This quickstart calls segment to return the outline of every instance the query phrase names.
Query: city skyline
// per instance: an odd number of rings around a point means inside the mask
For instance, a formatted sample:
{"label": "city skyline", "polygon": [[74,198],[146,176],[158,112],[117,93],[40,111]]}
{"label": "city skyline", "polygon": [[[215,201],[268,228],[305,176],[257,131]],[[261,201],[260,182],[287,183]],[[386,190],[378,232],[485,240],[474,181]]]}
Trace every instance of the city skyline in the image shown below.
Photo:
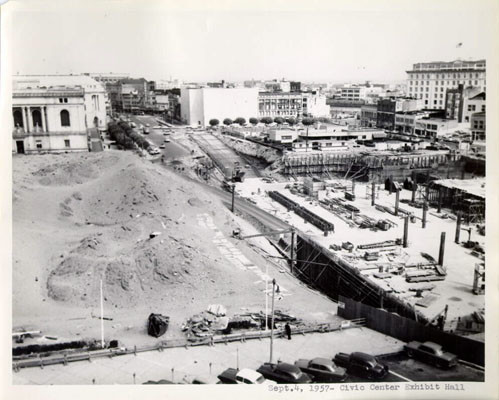
{"label": "city skyline", "polygon": [[[258,5],[245,8],[208,10],[198,7],[191,11],[161,7],[163,3],[153,2],[140,8],[137,2],[95,4],[93,8],[80,6],[75,2],[61,14],[52,9],[59,2],[50,2],[41,10],[39,2],[27,1],[14,15],[13,49],[23,49],[12,54],[12,74],[67,74],[71,73],[125,71],[132,76],[142,76],[152,80],[175,78],[185,81],[237,81],[282,78],[309,82],[376,81],[393,82],[406,80],[406,72],[414,63],[445,60],[486,58],[492,26],[485,24],[485,7],[462,2],[460,7],[450,9],[428,3],[423,7],[405,4],[405,9],[383,1],[364,9],[334,3],[336,8],[321,3],[317,9],[266,9]],[[393,5],[389,13],[380,6]]]}

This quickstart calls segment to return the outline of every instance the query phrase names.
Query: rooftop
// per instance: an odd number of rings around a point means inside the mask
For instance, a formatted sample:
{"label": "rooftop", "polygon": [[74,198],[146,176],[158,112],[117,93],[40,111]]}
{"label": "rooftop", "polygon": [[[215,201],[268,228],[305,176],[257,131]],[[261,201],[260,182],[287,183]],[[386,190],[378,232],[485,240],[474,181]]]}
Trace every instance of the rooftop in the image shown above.
{"label": "rooftop", "polygon": [[486,195],[486,188],[485,186],[486,182],[486,178],[479,178],[475,179],[469,179],[465,180],[455,179],[447,179],[437,180],[433,183],[446,187],[451,188],[456,188],[462,191],[484,199]]}
{"label": "rooftop", "polygon": [[83,88],[86,90],[94,92],[105,92],[104,86],[93,78],[86,75],[15,75],[13,78],[13,91],[19,90],[41,88],[55,89],[70,88]]}

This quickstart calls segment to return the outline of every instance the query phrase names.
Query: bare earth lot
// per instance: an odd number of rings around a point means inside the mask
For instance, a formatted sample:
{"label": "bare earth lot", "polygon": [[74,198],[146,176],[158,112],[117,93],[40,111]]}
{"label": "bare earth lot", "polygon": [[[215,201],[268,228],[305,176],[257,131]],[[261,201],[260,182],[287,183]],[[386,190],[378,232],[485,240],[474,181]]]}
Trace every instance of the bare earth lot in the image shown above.
{"label": "bare earth lot", "polygon": [[[231,259],[222,254],[214,242],[215,228],[199,222],[209,219],[221,235],[264,272],[268,261],[254,251],[256,245],[272,255],[273,248],[261,238],[246,242],[229,238],[236,225],[252,231],[245,222],[233,216],[217,198],[159,165],[149,163],[132,153],[109,151],[102,153],[91,153],[13,157],[13,328],[36,330],[59,339],[100,338],[99,298],[101,278],[104,286],[104,316],[113,320],[105,320],[106,339],[119,339],[126,345],[138,345],[157,341],[146,334],[146,321],[150,311],[170,315],[171,326],[166,336],[181,336],[180,325],[189,317],[204,310],[210,304],[224,304],[229,315],[247,310],[258,311],[265,308],[264,285],[253,270],[237,268]],[[335,304],[290,277],[275,262],[269,265],[269,276],[276,278],[287,291],[275,307],[308,320],[330,321],[335,318]],[[148,238],[151,232],[161,233],[153,239]]]}

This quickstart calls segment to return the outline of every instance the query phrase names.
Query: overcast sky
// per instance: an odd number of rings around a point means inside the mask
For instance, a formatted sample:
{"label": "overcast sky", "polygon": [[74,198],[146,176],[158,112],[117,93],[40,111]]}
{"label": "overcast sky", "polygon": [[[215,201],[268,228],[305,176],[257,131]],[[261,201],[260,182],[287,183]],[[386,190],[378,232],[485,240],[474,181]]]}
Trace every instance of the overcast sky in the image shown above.
{"label": "overcast sky", "polygon": [[[12,59],[12,73],[27,74],[97,72],[124,72],[150,79],[167,79],[171,77],[189,81],[236,80],[282,78],[306,81],[392,81],[405,79],[405,72],[413,63],[426,61],[483,58],[487,56],[492,35],[490,14],[485,1],[447,3],[453,7],[417,1],[407,2],[376,1],[348,3],[309,1],[286,3],[294,7],[284,8],[283,3],[274,2],[272,10],[257,1],[245,7],[208,9],[194,6],[190,11],[178,9],[165,1],[86,1],[87,10],[72,1],[57,2],[43,1],[43,10],[39,3],[28,1],[29,9],[16,11],[13,18]],[[462,41],[462,47],[455,48]]]}

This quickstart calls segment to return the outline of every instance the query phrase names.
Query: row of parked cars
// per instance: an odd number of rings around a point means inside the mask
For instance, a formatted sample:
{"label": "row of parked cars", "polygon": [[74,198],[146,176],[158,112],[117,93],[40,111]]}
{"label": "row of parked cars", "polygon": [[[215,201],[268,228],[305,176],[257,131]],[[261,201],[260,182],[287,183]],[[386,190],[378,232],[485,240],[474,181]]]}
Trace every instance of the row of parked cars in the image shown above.
{"label": "row of parked cars", "polygon": [[[333,359],[319,357],[312,359],[299,359],[293,364],[283,362],[262,364],[256,371],[249,369],[228,369],[218,376],[220,383],[237,384],[248,384],[278,383],[287,384],[310,383],[335,383],[345,381],[350,374],[355,376],[370,380],[383,380],[389,372],[388,366],[382,363],[374,356],[361,352],[354,352],[349,354],[340,352],[335,355]],[[439,368],[451,368],[457,365],[458,359],[456,355],[444,351],[440,345],[429,341],[423,342],[411,341],[404,346],[404,350],[409,357],[414,358],[426,363],[434,365]]]}
{"label": "row of parked cars", "polygon": [[349,354],[339,353],[332,359],[319,357],[312,359],[299,359],[293,364],[283,362],[262,364],[256,371],[248,369],[243,369],[239,370],[230,368],[221,373],[218,377],[221,383],[235,384],[242,383],[251,383],[255,384],[272,383],[292,384],[317,382],[318,383],[335,383],[345,381],[349,374],[375,380],[382,379],[388,374],[388,367],[380,363],[374,356],[365,353],[357,352]]}

